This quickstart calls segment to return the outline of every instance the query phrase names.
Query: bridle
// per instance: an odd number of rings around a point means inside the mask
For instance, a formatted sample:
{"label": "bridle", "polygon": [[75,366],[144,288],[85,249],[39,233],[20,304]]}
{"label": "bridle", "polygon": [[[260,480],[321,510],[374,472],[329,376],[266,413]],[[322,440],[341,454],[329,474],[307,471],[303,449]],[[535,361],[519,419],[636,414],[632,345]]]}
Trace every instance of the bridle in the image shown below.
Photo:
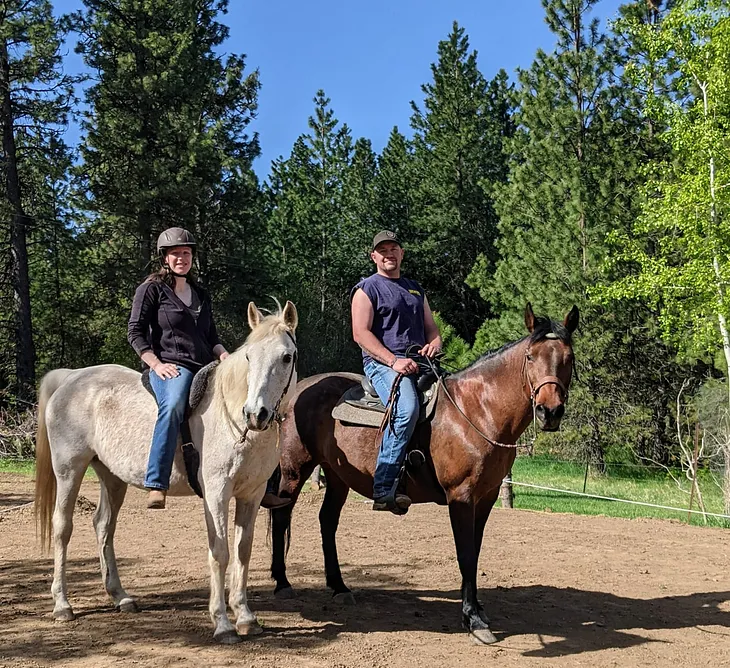
{"label": "bridle", "polygon": [[[279,413],[281,403],[288,392],[291,384],[298,357],[298,349],[294,338],[291,332],[288,330],[285,332],[294,345],[294,351],[292,357],[290,372],[286,385],[281,395],[277,401],[273,411],[273,415],[267,426],[261,431],[266,431],[275,421],[278,430],[285,417]],[[243,445],[250,430],[246,425],[242,430],[235,421],[231,419],[231,422],[240,435],[236,443],[237,446]]]}
{"label": "bridle", "polygon": [[[542,387],[553,384],[560,388],[564,404],[567,403],[569,393],[564,383],[556,376],[544,376],[533,382],[530,377],[528,369],[528,363],[531,359],[531,347],[528,346],[523,358],[521,373],[523,380],[523,387],[527,386],[529,390],[528,398],[533,412],[533,426],[536,420],[536,397]],[[448,391],[443,380],[443,375],[437,375],[437,383],[452,404],[472,428],[488,443],[495,447],[515,449],[520,447],[529,448],[534,444],[505,444],[492,439],[483,433],[467,416]],[[546,338],[558,338],[555,334],[549,333]]]}

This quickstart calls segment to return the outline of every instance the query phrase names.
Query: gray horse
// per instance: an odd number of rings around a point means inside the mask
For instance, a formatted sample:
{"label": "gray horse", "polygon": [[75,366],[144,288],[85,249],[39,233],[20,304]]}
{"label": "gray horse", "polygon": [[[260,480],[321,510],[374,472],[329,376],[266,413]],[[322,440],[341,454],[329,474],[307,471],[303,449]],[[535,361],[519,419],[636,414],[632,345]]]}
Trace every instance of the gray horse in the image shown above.
{"label": "gray horse", "polygon": [[[203,491],[211,573],[210,612],[216,640],[228,644],[240,641],[240,635],[254,635],[262,630],[247,603],[246,587],[256,514],[268,480],[279,460],[278,423],[273,429],[280,407],[296,384],[296,345],[294,334],[298,321],[296,309],[291,302],[274,314],[264,316],[251,301],[247,317],[252,331],[244,344],[214,370],[204,396],[190,418],[192,436],[201,458],[199,482]],[[128,485],[142,488],[151,437],[157,414],[155,399],[143,389],[138,372],[119,365],[103,365],[76,370],[60,369],[48,373],[41,382],[36,446],[37,468],[35,499],[42,544],[47,547],[52,537],[54,552],[54,575],[51,590],[55,602],[54,617],[65,622],[75,617],[68,599],[65,571],[74,507],[84,473],[90,464],[100,480],[100,502],[93,519],[99,546],[103,585],[119,610],[137,612],[136,601],[124,591],[118,575],[113,542],[117,519]],[[230,499],[236,498],[234,569],[228,602],[236,618],[235,627],[227,616],[225,596],[225,575],[229,559],[228,538],[228,511]],[[191,495],[179,447],[171,479],[169,495]]]}

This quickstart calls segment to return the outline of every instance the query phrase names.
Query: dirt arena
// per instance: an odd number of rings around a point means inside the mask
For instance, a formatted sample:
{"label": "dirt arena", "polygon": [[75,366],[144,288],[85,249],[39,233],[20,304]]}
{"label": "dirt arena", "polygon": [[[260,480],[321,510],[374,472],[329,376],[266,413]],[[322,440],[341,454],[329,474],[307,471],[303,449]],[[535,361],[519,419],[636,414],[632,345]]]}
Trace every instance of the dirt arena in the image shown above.
{"label": "dirt arena", "polygon": [[339,549],[345,579],[356,595],[358,606],[345,608],[333,604],[324,583],[317,517],[321,492],[306,492],[295,510],[288,574],[300,597],[281,602],[272,596],[264,511],[259,514],[249,589],[251,605],[265,628],[265,634],[232,647],[215,645],[207,612],[208,570],[202,504],[196,499],[171,499],[168,511],[146,511],[143,493],[131,489],[121,515],[116,544],[123,585],[138,600],[143,611],[130,615],[115,612],[102,592],[90,512],[99,488],[85,481],[81,493],[88,502],[79,504],[69,556],[69,597],[79,619],[66,625],[50,619],[52,560],[38,552],[31,507],[6,510],[31,500],[32,481],[24,476],[0,474],[0,667],[58,666],[163,668],[167,666],[316,667],[538,666],[730,666],[730,532],[689,527],[677,522],[586,517],[496,509],[487,526],[479,573],[480,594],[499,642],[488,647],[475,645],[459,626],[459,577],[446,509],[433,506],[414,507],[404,519],[371,511],[368,504],[351,499],[344,509],[339,534]]}

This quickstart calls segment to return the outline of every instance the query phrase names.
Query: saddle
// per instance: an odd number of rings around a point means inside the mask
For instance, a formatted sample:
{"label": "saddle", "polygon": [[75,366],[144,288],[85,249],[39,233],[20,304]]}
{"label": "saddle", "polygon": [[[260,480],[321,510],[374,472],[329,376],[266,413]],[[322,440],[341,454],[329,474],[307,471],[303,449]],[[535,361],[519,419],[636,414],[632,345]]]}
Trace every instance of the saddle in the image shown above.
{"label": "saddle", "polygon": [[[186,412],[180,431],[182,442],[182,451],[188,482],[191,488],[199,497],[203,499],[203,494],[198,481],[198,473],[200,465],[200,456],[193,443],[188,419],[192,412],[200,403],[206,391],[210,376],[219,363],[218,359],[203,367],[194,375],[190,390]],[[142,373],[141,380],[143,387],[155,398],[150,382],[149,375],[151,370],[147,368]]]}
{"label": "saddle", "polygon": [[[346,391],[336,404],[331,413],[332,417],[350,426],[357,426],[380,427],[386,409],[367,376],[361,376],[360,385],[356,385]],[[426,372],[417,381],[420,410],[418,424],[430,420],[435,412],[437,397],[436,375],[432,372]]]}

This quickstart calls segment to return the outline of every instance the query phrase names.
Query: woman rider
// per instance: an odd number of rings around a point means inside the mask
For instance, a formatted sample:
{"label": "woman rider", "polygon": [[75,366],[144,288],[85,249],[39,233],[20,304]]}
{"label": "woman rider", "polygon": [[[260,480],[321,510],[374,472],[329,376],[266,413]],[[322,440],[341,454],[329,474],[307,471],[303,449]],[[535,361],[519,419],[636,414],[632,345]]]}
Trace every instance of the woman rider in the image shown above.
{"label": "woman rider", "polygon": [[[213,318],[210,295],[191,278],[196,241],[191,233],[179,226],[162,231],[157,242],[157,250],[161,265],[160,269],[151,275],[137,288],[128,325],[128,340],[145,365],[150,368],[150,383],[158,404],[158,411],[144,484],[149,491],[147,507],[151,509],[164,508],[180,427],[184,418],[190,388],[194,373],[215,359],[224,360],[229,354],[219,340]],[[277,507],[289,503],[268,492],[261,503],[267,507]]]}

